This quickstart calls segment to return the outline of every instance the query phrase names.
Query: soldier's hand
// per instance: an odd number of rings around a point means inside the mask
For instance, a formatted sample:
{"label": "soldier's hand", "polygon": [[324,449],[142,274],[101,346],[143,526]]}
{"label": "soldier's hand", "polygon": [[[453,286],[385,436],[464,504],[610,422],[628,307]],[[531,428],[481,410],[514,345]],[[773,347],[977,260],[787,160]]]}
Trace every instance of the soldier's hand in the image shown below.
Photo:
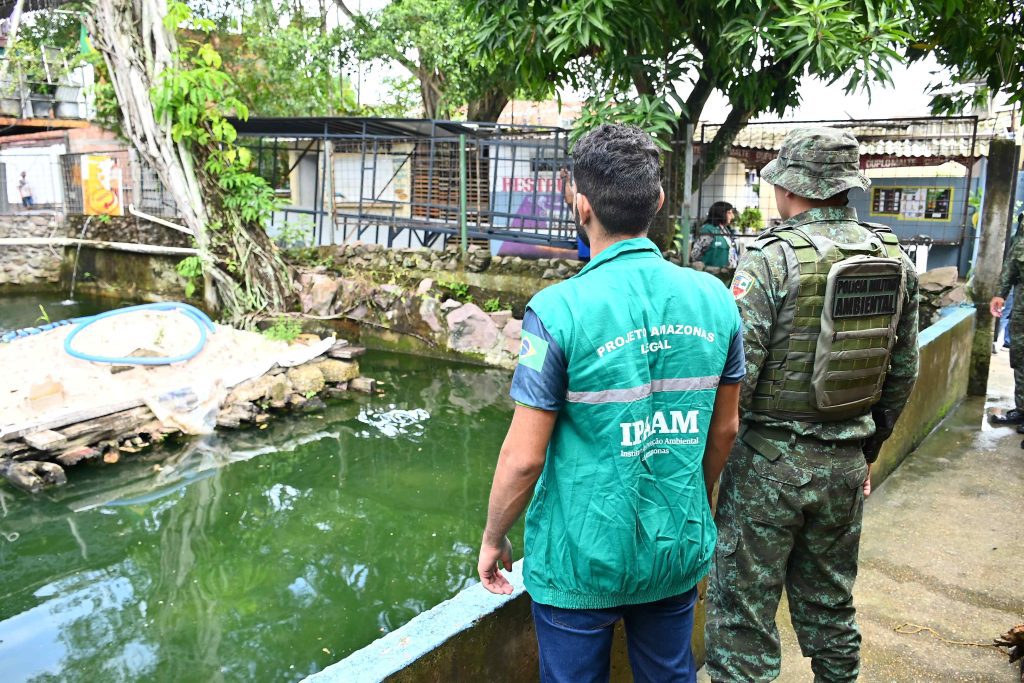
{"label": "soldier's hand", "polygon": [[1001,317],[1005,303],[1005,301],[1002,297],[996,296],[990,300],[990,312],[993,317]]}
{"label": "soldier's hand", "polygon": [[863,485],[863,492],[864,498],[869,497],[872,491],[871,478],[870,480],[871,468],[871,463],[868,463],[867,469],[867,473]]}

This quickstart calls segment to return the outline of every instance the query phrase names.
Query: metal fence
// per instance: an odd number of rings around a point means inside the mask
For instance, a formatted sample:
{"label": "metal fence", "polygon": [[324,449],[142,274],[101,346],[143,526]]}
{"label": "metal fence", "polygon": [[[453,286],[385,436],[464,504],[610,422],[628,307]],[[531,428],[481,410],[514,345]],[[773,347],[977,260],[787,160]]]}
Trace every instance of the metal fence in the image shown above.
{"label": "metal fence", "polygon": [[122,196],[122,204],[126,212],[129,205],[145,213],[166,218],[173,218],[177,216],[176,204],[159,179],[155,171],[143,162],[135,150],[125,149],[116,149],[83,153],[64,154],[60,158],[60,166],[62,178],[64,211],[69,214],[82,214],[85,209],[84,204],[82,174],[82,157],[87,156],[98,156],[109,157],[112,161],[112,170],[117,174]]}
{"label": "metal fence", "polygon": [[448,124],[461,134],[435,128],[431,122],[408,123],[410,134],[383,133],[379,130],[362,130],[351,133],[329,133],[303,138],[240,138],[256,159],[258,172],[273,185],[287,207],[276,213],[269,232],[285,242],[301,231],[304,243],[325,244],[363,240],[391,246],[442,246],[450,239],[463,237],[476,241],[506,241],[563,247],[575,246],[575,228],[563,198],[559,170],[572,164],[567,152],[567,132],[561,129],[505,129],[495,124]]}

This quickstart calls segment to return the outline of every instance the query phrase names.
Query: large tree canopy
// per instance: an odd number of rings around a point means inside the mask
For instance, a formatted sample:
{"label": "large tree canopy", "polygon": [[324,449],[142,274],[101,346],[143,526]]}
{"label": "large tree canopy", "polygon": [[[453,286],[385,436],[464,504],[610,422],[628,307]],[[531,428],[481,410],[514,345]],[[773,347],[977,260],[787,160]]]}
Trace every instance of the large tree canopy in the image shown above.
{"label": "large tree canopy", "polygon": [[[700,0],[684,3],[673,0],[570,0],[554,3],[537,0],[463,0],[479,24],[477,36],[478,53],[486,61],[514,63],[516,78],[527,87],[544,82],[581,89],[588,97],[583,121],[616,120],[640,124],[658,137],[665,148],[684,139],[686,123],[697,123],[711,94],[717,90],[727,97],[731,110],[704,153],[703,176],[710,175],[726,154],[735,136],[752,117],[769,112],[781,115],[798,103],[801,80],[812,75],[830,82],[843,80],[850,91],[889,81],[890,65],[902,60],[912,13],[912,0]],[[681,178],[678,155],[669,155],[670,179]],[[672,226],[662,226],[655,238],[665,243]],[[694,176],[695,187],[704,179]]]}
{"label": "large tree canopy", "polygon": [[394,0],[381,10],[361,14],[353,11],[344,0],[334,0],[354,24],[349,39],[353,52],[365,60],[399,64],[418,82],[424,118],[452,119],[465,106],[467,120],[495,122],[512,96],[520,89],[535,97],[550,95],[552,84],[541,81],[524,82],[515,75],[516,58],[481,59],[477,53],[477,26],[460,0]]}
{"label": "large tree canopy", "polygon": [[[938,114],[962,113],[970,104],[981,103],[1000,92],[1008,95],[1009,103],[1020,104],[1024,101],[1024,4],[1017,0],[932,0],[929,6],[919,11],[914,40],[908,53],[912,60],[931,54],[948,70],[933,87],[932,110]],[[1024,121],[1024,108],[1020,113]]]}

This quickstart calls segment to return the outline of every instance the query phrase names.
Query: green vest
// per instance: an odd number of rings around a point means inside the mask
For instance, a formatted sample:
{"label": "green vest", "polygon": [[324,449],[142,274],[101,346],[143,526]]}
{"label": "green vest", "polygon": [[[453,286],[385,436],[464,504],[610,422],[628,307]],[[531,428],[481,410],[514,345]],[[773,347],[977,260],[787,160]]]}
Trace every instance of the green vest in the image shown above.
{"label": "green vest", "polygon": [[550,440],[545,464],[526,515],[524,577],[526,587],[534,601],[559,607],[595,609],[654,601],[689,591],[708,571],[717,534],[706,499],[702,460],[716,392],[731,340],[741,327],[737,309],[729,291],[715,277],[668,263],[651,240],[636,238],[619,242],[603,250],[577,276],[539,292],[528,304],[566,355],[568,393]]}
{"label": "green vest", "polygon": [[781,243],[787,259],[789,289],[774,324],[767,357],[752,395],[751,410],[777,419],[820,422],[840,421],[866,415],[880,398],[901,313],[907,277],[897,237],[884,225],[860,224],[871,231],[869,239],[857,244],[839,244],[819,235],[813,237],[796,227],[785,226],[765,232],[749,249],[758,251],[775,242]]}

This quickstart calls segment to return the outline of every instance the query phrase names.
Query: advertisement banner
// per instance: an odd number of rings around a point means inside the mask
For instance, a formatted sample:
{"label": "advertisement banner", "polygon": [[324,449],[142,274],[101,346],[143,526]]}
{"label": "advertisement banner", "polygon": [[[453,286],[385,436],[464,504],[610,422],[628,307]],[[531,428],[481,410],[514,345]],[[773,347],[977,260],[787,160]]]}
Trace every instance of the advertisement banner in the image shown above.
{"label": "advertisement banner", "polygon": [[83,215],[97,215],[124,216],[122,188],[122,170],[115,159],[111,156],[95,154],[81,156],[81,169],[83,208]]}

